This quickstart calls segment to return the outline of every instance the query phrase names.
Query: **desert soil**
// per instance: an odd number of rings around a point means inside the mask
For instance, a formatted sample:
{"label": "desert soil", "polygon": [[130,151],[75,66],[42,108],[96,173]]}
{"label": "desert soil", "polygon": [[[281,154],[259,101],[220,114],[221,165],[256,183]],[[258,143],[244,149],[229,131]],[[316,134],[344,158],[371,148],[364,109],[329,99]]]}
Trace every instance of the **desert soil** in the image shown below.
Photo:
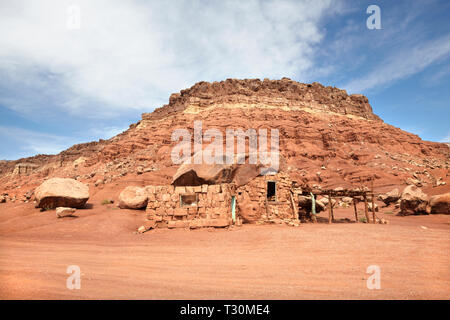
{"label": "desert soil", "polygon": [[[390,222],[386,225],[379,225],[350,222],[344,218],[353,219],[353,212],[349,209],[338,209],[335,215],[337,223],[302,224],[299,228],[280,225],[248,225],[226,229],[178,230],[153,230],[143,234],[133,233],[143,222],[144,211],[119,210],[113,205],[101,205],[99,200],[89,209],[76,211],[78,217],[57,219],[54,211],[40,212],[30,204],[17,204],[9,203],[0,205],[0,299],[450,299],[450,215],[442,215],[398,217],[387,208],[377,214]],[[66,286],[68,265],[78,265],[81,270],[81,290],[69,290]],[[369,265],[378,265],[381,269],[381,290],[369,290],[366,285],[369,275],[366,270]],[[321,213],[324,221],[327,214]]]}

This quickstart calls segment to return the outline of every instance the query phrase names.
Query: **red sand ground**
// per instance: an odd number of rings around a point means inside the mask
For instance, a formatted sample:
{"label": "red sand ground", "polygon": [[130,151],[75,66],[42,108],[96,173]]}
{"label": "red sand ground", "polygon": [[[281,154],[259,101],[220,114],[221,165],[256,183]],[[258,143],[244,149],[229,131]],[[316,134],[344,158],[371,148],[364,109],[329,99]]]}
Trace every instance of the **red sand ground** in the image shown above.
{"label": "red sand ground", "polygon": [[[230,229],[176,230],[154,230],[141,235],[133,233],[143,220],[144,211],[118,210],[114,205],[102,206],[98,197],[94,197],[92,209],[77,210],[78,218],[56,219],[54,211],[40,212],[30,204],[0,204],[0,299],[353,299],[450,299],[450,216],[444,215],[399,217],[392,214],[382,213],[377,214],[389,220],[388,226],[358,223],[303,224],[299,227],[272,225],[246,225]],[[367,266],[376,264],[381,267],[381,290],[370,290],[366,288]],[[79,265],[82,273],[80,290],[67,290],[66,285],[68,265]],[[338,209],[335,218],[352,218],[353,214],[350,209]],[[389,207],[381,212],[390,212]]]}

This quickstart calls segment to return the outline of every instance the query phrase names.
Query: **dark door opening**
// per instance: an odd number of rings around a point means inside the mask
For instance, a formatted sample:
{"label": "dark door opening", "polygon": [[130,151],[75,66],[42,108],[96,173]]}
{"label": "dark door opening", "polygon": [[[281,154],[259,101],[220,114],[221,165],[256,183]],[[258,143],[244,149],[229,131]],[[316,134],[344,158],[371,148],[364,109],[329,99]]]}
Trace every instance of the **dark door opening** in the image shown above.
{"label": "dark door opening", "polygon": [[267,184],[267,197],[268,201],[276,201],[276,182],[274,181],[268,181]]}

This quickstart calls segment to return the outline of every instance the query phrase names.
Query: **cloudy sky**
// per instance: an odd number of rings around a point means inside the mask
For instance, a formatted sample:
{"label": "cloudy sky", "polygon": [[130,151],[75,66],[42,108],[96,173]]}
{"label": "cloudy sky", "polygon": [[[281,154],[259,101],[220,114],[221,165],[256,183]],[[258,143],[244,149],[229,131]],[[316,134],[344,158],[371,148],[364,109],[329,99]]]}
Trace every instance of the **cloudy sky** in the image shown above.
{"label": "cloudy sky", "polygon": [[[0,159],[15,159],[40,153],[57,153],[74,144],[112,137],[140,119],[141,114],[167,103],[170,94],[191,86],[198,81],[215,81],[231,78],[265,78],[276,79],[287,77],[302,82],[316,81],[345,89],[350,93],[363,93],[368,97],[376,113],[388,123],[417,134],[425,140],[450,142],[450,2],[446,0],[347,1],[331,0],[290,1],[224,0],[216,1],[176,0],[172,1],[116,0],[0,0]],[[381,29],[368,30],[365,22],[370,15],[365,11],[373,3],[381,8]]]}

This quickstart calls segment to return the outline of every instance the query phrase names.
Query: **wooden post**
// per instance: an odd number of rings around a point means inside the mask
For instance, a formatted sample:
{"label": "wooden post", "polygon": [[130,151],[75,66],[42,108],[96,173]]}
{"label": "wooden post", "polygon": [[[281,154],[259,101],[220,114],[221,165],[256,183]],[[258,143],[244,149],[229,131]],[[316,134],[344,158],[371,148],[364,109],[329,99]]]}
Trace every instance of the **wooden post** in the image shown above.
{"label": "wooden post", "polygon": [[353,200],[354,211],[355,217],[355,221],[358,222],[357,209],[356,205],[356,201],[354,197]]}
{"label": "wooden post", "polygon": [[373,221],[374,225],[376,223],[375,210],[374,198],[374,194],[372,192],[372,211]]}
{"label": "wooden post", "polygon": [[331,205],[331,209],[332,221],[334,222],[335,221],[334,214],[333,204]]}
{"label": "wooden post", "polygon": [[372,200],[372,208],[373,222],[375,225],[376,221],[375,212],[374,193],[374,186],[373,179],[372,177],[371,184]]}
{"label": "wooden post", "polygon": [[368,213],[368,208],[367,195],[368,194],[364,193],[364,199],[365,209],[364,207],[365,211],[365,215],[367,223],[370,223],[370,221]]}
{"label": "wooden post", "polygon": [[331,196],[332,195],[328,194],[328,198],[329,202],[328,201],[329,209],[329,216],[328,223],[331,223],[332,221],[332,205]]}
{"label": "wooden post", "polygon": [[290,194],[290,199],[293,211],[293,217],[295,220],[299,220],[298,211],[296,206],[295,203],[293,196],[292,191],[288,194]]}

